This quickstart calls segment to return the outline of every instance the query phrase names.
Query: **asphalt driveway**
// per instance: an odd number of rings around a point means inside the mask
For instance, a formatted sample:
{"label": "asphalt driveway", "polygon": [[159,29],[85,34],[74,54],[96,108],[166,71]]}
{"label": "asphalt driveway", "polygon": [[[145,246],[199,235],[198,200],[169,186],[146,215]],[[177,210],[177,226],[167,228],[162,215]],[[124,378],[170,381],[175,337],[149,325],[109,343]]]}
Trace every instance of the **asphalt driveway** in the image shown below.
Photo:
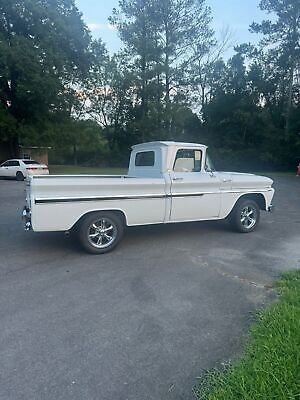
{"label": "asphalt driveway", "polygon": [[249,325],[253,319],[253,312],[275,297],[271,285],[281,271],[300,267],[300,177],[275,178],[276,196],[274,202],[277,210],[272,214],[263,213],[260,227],[254,232],[248,235],[231,232],[224,222],[197,223],[131,228],[118,248],[108,255],[94,256],[83,253],[70,239],[59,233],[42,233],[24,232],[20,216],[24,201],[24,183],[0,180],[0,400],[60,400],[145,400],[192,399],[192,387],[201,371],[236,356],[241,351]]}

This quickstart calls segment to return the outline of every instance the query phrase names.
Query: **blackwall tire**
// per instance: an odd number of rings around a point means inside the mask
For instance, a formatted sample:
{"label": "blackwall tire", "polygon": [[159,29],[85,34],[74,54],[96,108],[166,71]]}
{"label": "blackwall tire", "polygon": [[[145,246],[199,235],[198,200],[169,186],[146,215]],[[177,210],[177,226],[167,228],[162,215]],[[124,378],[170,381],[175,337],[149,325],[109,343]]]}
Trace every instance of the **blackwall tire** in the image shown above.
{"label": "blackwall tire", "polygon": [[19,181],[24,181],[25,178],[22,172],[20,171],[19,170],[16,174],[16,180]]}
{"label": "blackwall tire", "polygon": [[234,208],[229,217],[229,222],[234,230],[243,233],[249,233],[253,231],[257,226],[260,220],[260,209],[258,205],[255,201],[248,199],[242,199],[237,202]]}
{"label": "blackwall tire", "polygon": [[84,250],[92,254],[103,254],[113,250],[117,246],[124,234],[124,223],[118,215],[112,212],[103,212],[90,213],[81,220],[76,230],[76,233],[80,243]]}

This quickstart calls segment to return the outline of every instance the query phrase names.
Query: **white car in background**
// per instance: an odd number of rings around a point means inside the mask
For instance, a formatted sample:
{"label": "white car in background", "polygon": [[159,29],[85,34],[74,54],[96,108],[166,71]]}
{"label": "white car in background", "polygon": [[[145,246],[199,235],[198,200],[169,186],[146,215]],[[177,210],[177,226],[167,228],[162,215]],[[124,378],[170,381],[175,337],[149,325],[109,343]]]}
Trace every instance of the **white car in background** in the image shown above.
{"label": "white car in background", "polygon": [[12,159],[6,161],[0,165],[0,177],[14,178],[19,181],[23,181],[26,178],[33,175],[49,175],[49,170],[47,164],[42,164],[36,161],[28,159]]}

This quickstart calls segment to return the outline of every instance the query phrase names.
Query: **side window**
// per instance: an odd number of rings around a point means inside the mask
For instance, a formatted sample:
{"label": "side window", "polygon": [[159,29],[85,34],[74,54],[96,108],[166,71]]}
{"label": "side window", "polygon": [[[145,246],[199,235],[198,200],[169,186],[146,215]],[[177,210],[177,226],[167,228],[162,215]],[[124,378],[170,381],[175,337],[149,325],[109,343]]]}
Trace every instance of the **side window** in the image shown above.
{"label": "side window", "polygon": [[9,166],[9,162],[7,161],[2,164],[0,165],[3,167],[8,167]]}
{"label": "side window", "polygon": [[146,151],[144,152],[140,152],[136,154],[135,161],[135,166],[145,167],[146,166],[154,166],[155,160],[155,155],[154,151]]}
{"label": "side window", "polygon": [[19,164],[20,166],[19,161],[13,160],[8,162],[10,164],[7,166],[11,166],[11,167],[15,166],[19,166]]}
{"label": "side window", "polygon": [[174,172],[200,172],[201,170],[201,166],[202,154],[201,150],[180,149],[177,152],[174,164],[174,169],[173,167]]}

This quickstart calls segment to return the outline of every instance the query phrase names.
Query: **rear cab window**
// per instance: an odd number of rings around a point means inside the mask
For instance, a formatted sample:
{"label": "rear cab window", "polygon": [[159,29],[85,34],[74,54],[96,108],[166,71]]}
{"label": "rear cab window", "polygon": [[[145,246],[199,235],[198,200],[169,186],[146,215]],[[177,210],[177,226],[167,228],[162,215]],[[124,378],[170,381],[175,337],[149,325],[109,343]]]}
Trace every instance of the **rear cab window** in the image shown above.
{"label": "rear cab window", "polygon": [[144,151],[136,154],[135,161],[135,166],[140,167],[150,167],[154,166],[155,162],[155,152],[153,151]]}
{"label": "rear cab window", "polygon": [[179,149],[176,154],[176,155],[173,168],[174,172],[201,172],[202,152],[201,150],[197,149]]}

